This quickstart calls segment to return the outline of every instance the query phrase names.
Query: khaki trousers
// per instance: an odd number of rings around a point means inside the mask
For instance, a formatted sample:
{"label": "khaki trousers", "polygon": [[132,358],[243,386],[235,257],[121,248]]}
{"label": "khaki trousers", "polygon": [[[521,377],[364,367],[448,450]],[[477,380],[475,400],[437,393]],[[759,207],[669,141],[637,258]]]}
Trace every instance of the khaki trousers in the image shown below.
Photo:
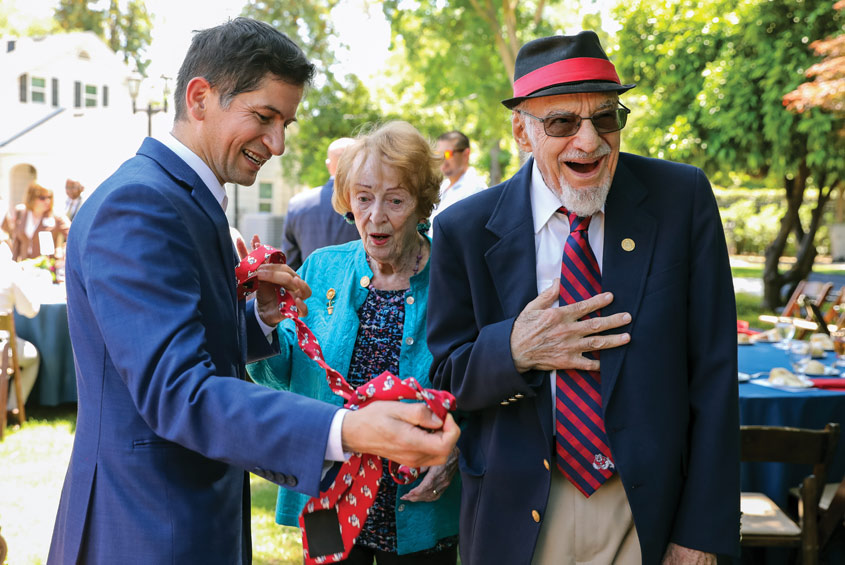
{"label": "khaki trousers", "polygon": [[641,551],[629,504],[620,478],[617,473],[588,498],[584,497],[559,470],[553,468],[549,499],[532,562],[533,565],[641,565]]}

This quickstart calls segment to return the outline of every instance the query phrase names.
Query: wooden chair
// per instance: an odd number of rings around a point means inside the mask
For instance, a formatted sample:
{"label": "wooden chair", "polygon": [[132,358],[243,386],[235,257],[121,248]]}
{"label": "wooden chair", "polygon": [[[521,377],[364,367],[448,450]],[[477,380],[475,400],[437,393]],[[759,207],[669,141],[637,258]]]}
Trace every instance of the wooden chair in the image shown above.
{"label": "wooden chair", "polygon": [[[789,317],[802,317],[801,308],[802,302],[806,299],[816,306],[820,311],[824,311],[824,307],[828,297],[833,287],[833,282],[828,282],[801,280],[798,284],[789,299],[780,316]],[[806,320],[815,322],[812,313],[808,311],[804,316]],[[795,337],[799,339],[804,335],[805,331],[799,327]]]}
{"label": "wooden chair", "polygon": [[[822,491],[819,504],[819,528],[820,548],[824,548],[827,543],[837,529],[845,527],[845,478],[839,483],[829,483],[825,485]],[[789,497],[797,501],[797,511],[799,516],[803,516],[803,507],[800,497],[800,492],[798,488],[791,488]]]}
{"label": "wooden chair", "polygon": [[9,385],[10,379],[13,383],[17,402],[19,423],[23,424],[26,418],[22,388],[20,366],[18,358],[18,350],[14,322],[14,317],[12,313],[0,314],[0,332],[6,332],[7,337],[0,352],[0,439],[2,439],[7,421],[7,408]]}
{"label": "wooden chair", "polygon": [[748,462],[777,462],[812,466],[812,473],[803,480],[800,491],[804,512],[798,524],[794,521],[768,497],[761,493],[741,493],[741,543],[743,547],[760,547],[767,546],[800,548],[802,565],[817,565],[820,545],[819,504],[822,487],[825,483],[828,467],[833,457],[840,433],[840,424],[829,423],[823,431],[781,427],[741,426],[741,460]]}

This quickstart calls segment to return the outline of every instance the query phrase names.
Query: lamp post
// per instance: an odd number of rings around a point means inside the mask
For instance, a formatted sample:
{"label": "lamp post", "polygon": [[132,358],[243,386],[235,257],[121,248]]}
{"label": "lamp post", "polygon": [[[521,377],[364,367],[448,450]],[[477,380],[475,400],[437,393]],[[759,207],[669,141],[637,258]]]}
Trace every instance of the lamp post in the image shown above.
{"label": "lamp post", "polygon": [[169,95],[168,80],[171,78],[161,74],[161,77],[164,81],[163,100],[163,107],[153,103],[148,100],[145,108],[138,108],[136,104],[138,95],[143,78],[136,70],[127,78],[127,85],[132,102],[132,106],[133,114],[140,112],[146,113],[148,120],[148,136],[152,136],[152,116],[162,111],[166,113],[168,109],[168,99]]}

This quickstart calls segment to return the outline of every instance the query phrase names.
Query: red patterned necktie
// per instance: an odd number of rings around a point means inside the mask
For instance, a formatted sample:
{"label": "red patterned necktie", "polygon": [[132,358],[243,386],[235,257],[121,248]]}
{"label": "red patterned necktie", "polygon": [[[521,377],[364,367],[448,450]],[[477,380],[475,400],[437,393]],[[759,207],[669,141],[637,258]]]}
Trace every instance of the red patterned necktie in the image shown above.
{"label": "red patterned necktie", "polygon": [[[600,380],[600,372],[571,369],[557,370],[556,387],[556,441],[557,463],[562,473],[587,497],[597,490],[615,471],[610,452],[603,419]],[[595,257],[589,243],[587,233],[591,217],[579,217],[562,207],[557,212],[567,215],[570,223],[570,233],[564,245],[560,283],[560,305],[570,304],[587,299],[601,292],[601,274]],[[599,352],[586,352],[585,357],[599,359]],[[595,311],[585,318],[599,316],[601,312]]]}
{"label": "red patterned necktie", "polygon": [[[308,565],[341,561],[347,557],[365,522],[376,495],[382,473],[382,461],[377,455],[356,453],[341,465],[329,487],[318,496],[308,501],[299,519],[305,558]],[[294,299],[282,287],[277,287],[279,309],[283,316],[295,322],[299,347],[325,371],[330,388],[345,400],[344,407],[355,410],[377,400],[416,400],[424,402],[442,421],[456,405],[454,396],[445,391],[425,389],[412,377],[401,380],[387,371],[356,389],[347,383],[344,377],[325,362],[320,345],[312,332],[300,318]],[[257,285],[257,269],[263,263],[285,263],[284,253],[264,244],[253,251],[236,266],[239,299],[245,298]],[[389,461],[389,471],[397,484],[410,484],[419,477],[419,470]],[[331,548],[316,555],[317,550],[309,551],[309,541],[313,547]]]}

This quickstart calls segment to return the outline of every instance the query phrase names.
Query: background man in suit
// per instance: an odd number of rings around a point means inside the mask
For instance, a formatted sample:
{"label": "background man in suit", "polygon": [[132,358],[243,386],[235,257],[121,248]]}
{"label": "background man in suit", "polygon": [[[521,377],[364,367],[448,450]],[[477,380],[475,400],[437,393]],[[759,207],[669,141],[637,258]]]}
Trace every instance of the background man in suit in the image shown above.
{"label": "background man in suit", "polygon": [[360,237],[353,223],[347,222],[345,218],[336,212],[331,203],[334,186],[334,179],[339,160],[344,151],[354,140],[350,138],[339,138],[328,146],[326,164],[330,177],[324,186],[311,189],[295,196],[290,200],[285,225],[284,239],[282,249],[286,256],[288,265],[296,271],[314,250],[331,245],[336,245],[355,240]]}
{"label": "background man in suit", "polygon": [[635,85],[622,85],[593,31],[576,35],[549,37],[527,43],[519,52],[515,67],[514,97],[503,102],[512,112],[513,134],[520,148],[533,155],[512,179],[451,206],[435,222],[431,291],[428,315],[433,383],[454,393],[467,418],[459,445],[463,488],[460,548],[464,563],[715,563],[715,554],[739,552],[739,448],[734,297],[727,253],[715,199],[704,173],[692,167],[620,153],[620,132],[628,115],[617,96]]}
{"label": "background man in suit", "polygon": [[354,413],[293,394],[273,391],[246,381],[244,363],[279,352],[274,328],[281,318],[273,296],[279,284],[294,295],[301,310],[311,291],[287,265],[263,265],[255,299],[246,304],[236,298],[234,275],[236,257],[224,213],[226,181],[251,186],[262,163],[284,151],[285,128],[292,123],[306,83],[315,69],[291,40],[265,23],[241,18],[196,34],[178,75],[173,133],[161,141],[146,139],[138,152],[93,193],[72,224],[67,261],[68,315],[78,374],[79,412],[73,452],[64,485],[48,563],[250,563],[251,559],[249,484],[245,469],[294,490],[317,496],[325,460],[342,460],[345,452],[370,452],[412,465],[443,463],[459,435],[450,416],[438,432],[427,432],[440,424],[424,406],[381,401]]}

